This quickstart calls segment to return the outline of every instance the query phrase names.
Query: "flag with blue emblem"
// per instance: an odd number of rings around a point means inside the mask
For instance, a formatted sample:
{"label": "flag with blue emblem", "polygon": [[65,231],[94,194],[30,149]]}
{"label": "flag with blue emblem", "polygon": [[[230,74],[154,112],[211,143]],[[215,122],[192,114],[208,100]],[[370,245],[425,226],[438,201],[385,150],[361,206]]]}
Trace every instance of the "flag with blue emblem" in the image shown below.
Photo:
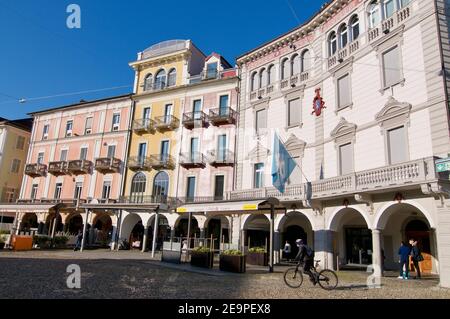
{"label": "flag with blue emblem", "polygon": [[287,151],[284,145],[277,134],[275,132],[274,139],[273,153],[272,168],[272,183],[274,187],[278,189],[281,193],[285,193],[285,185],[297,164]]}

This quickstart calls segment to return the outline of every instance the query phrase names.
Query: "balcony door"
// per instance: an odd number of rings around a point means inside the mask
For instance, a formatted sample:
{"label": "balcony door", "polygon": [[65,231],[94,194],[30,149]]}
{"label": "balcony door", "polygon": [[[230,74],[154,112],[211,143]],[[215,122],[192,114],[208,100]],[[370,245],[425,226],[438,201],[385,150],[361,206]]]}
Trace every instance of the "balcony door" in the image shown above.
{"label": "balcony door", "polygon": [[169,141],[162,141],[161,144],[161,149],[160,156],[161,156],[160,160],[164,162],[167,161],[168,161],[169,153]]}
{"label": "balcony door", "polygon": [[108,200],[110,196],[111,190],[111,182],[109,181],[105,182],[104,182],[102,190],[102,200]]}
{"label": "balcony door", "polygon": [[220,116],[224,116],[228,115],[228,110],[229,96],[227,95],[223,95],[225,96],[220,96],[219,109],[219,114]]}
{"label": "balcony door", "polygon": [[84,147],[80,149],[80,160],[85,160],[87,159],[87,155],[88,149]]}
{"label": "balcony door", "polygon": [[83,184],[81,182],[77,182],[75,186],[74,199],[80,199],[82,195]]}
{"label": "balcony door", "polygon": [[225,135],[220,135],[218,139],[217,158],[218,161],[222,162],[226,160],[226,154],[227,140],[227,136]]}
{"label": "balcony door", "polygon": [[191,138],[191,143],[190,158],[193,163],[196,159],[197,160],[199,149],[199,139],[197,138]]}
{"label": "balcony door", "polygon": [[54,197],[55,199],[59,199],[61,198],[62,188],[62,183],[57,183],[55,188],[55,192]]}
{"label": "balcony door", "polygon": [[153,190],[153,195],[155,199],[156,202],[166,202],[169,190],[169,175],[165,172],[159,172],[155,177],[154,181]]}
{"label": "balcony door", "polygon": [[110,145],[108,146],[108,150],[107,157],[109,158],[113,158],[115,157],[116,145]]}
{"label": "balcony door", "polygon": [[187,181],[186,198],[187,202],[193,202],[195,197],[195,193],[196,179],[195,177],[188,177]]}
{"label": "balcony door", "polygon": [[165,106],[164,119],[164,123],[166,124],[170,124],[171,120],[172,113],[173,109],[173,105],[172,104],[168,104],[166,105]]}
{"label": "balcony door", "polygon": [[150,107],[146,107],[145,109],[144,107],[143,114],[143,119],[150,119],[151,117],[151,109]]}
{"label": "balcony door", "polygon": [[140,164],[142,164],[144,163],[147,152],[147,143],[140,143],[138,149],[138,160]]}
{"label": "balcony door", "polygon": [[222,175],[218,175],[216,176],[215,177],[215,183],[214,196],[214,200],[223,200],[224,196],[224,176]]}
{"label": "balcony door", "polygon": [[60,159],[61,162],[63,162],[67,161],[67,158],[68,150],[61,150]]}
{"label": "balcony door", "polygon": [[193,106],[193,117],[196,121],[197,120],[201,119],[202,103],[202,101],[200,100],[195,100]]}

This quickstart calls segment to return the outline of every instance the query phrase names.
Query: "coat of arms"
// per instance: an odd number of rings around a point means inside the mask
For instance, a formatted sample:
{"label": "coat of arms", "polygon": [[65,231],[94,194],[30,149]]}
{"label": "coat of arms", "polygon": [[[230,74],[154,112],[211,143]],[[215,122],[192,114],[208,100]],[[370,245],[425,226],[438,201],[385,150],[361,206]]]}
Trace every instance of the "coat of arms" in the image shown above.
{"label": "coat of arms", "polygon": [[327,107],[325,107],[325,103],[320,93],[321,89],[319,88],[315,89],[316,95],[313,101],[313,110],[315,110],[311,113],[317,115],[315,116],[320,116],[322,112],[322,110]]}

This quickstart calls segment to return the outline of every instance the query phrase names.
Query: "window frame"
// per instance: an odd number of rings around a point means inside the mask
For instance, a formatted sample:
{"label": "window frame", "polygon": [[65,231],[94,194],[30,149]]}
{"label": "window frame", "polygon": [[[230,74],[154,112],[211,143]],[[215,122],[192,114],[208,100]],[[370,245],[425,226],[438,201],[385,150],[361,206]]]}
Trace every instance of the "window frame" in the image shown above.
{"label": "window frame", "polygon": [[48,140],[49,136],[50,124],[44,124],[42,134],[42,138],[43,142],[44,140]]}
{"label": "window frame", "polygon": [[[342,142],[336,145],[337,150],[338,162],[338,170],[339,176],[343,176],[351,174],[355,172],[355,161],[354,142],[352,141],[345,141],[347,142]],[[344,175],[342,169],[342,165],[341,148],[345,146],[350,144],[350,149],[351,155],[350,155],[352,162],[352,167],[351,171],[345,174]]]}
{"label": "window frame", "polygon": [[[265,163],[261,162],[257,163],[254,163],[253,166],[253,188],[255,189],[259,189],[264,188],[264,183],[265,167]],[[258,188],[257,183],[257,174],[260,174],[260,184],[261,184]],[[258,165],[261,165],[261,167],[257,168]]]}
{"label": "window frame", "polygon": [[331,57],[338,53],[338,39],[337,35],[335,31],[333,31],[329,34],[328,39],[328,49],[329,57]]}
{"label": "window frame", "polygon": [[[120,112],[114,112],[112,118],[112,126],[111,130],[112,132],[116,132],[120,130],[121,114]],[[115,119],[118,118],[118,122],[116,123],[115,124]]]}
{"label": "window frame", "polygon": [[[85,130],[84,134],[87,135],[91,135],[93,132],[93,123],[94,117],[92,116],[88,116],[86,117],[85,126]],[[89,121],[90,120],[91,120],[90,127],[88,127]]]}
{"label": "window frame", "polygon": [[[67,120],[66,122],[65,133],[65,137],[72,137],[73,135],[73,127],[74,121],[72,120]],[[69,123],[70,125],[70,130],[69,127]]]}

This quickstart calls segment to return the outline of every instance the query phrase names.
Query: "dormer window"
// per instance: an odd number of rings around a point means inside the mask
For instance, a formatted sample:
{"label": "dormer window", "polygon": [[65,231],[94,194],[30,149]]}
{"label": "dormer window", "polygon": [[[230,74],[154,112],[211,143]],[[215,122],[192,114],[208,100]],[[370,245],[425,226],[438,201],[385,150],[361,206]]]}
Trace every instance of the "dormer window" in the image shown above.
{"label": "dormer window", "polygon": [[156,90],[160,90],[165,88],[166,86],[166,74],[165,70],[161,70],[156,74],[154,87]]}
{"label": "dormer window", "polygon": [[216,62],[211,63],[207,64],[206,71],[206,78],[209,79],[213,79],[217,78],[218,70],[218,63]]}
{"label": "dormer window", "polygon": [[170,70],[168,76],[168,81],[167,86],[170,87],[174,86],[176,85],[176,81],[177,73],[175,68],[174,68]]}

